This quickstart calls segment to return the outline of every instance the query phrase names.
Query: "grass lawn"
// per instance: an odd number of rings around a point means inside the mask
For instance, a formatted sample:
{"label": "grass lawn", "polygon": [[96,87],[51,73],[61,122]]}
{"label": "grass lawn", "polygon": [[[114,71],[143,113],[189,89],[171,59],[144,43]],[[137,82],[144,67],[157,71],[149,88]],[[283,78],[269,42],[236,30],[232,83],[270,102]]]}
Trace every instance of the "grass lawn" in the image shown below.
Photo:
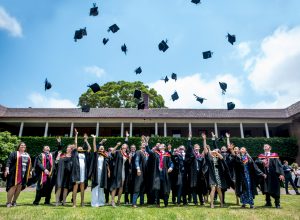
{"label": "grass lawn", "polygon": [[[37,219],[107,219],[187,219],[191,220],[198,219],[251,219],[300,219],[300,196],[292,195],[281,195],[281,209],[269,208],[262,207],[265,203],[264,196],[260,195],[255,198],[255,209],[242,209],[234,204],[235,202],[235,194],[229,191],[226,195],[226,200],[227,204],[225,208],[219,208],[217,203],[215,209],[210,209],[208,204],[203,207],[191,205],[187,207],[179,207],[171,205],[167,208],[146,207],[141,207],[134,209],[129,206],[122,205],[116,208],[109,206],[97,208],[92,208],[88,203],[86,207],[71,208],[71,203],[67,203],[67,206],[63,207],[47,206],[42,205],[33,207],[32,202],[35,196],[35,192],[30,192],[26,191],[21,193],[18,202],[18,207],[10,208],[6,208],[5,203],[6,194],[1,191],[0,204],[0,219]],[[91,194],[88,189],[86,192],[86,202],[90,201]],[[66,201],[70,201],[71,197],[70,194]],[[52,202],[54,202],[54,194],[52,197]],[[41,204],[43,204],[44,198],[42,198]],[[80,199],[77,198],[79,206]]]}

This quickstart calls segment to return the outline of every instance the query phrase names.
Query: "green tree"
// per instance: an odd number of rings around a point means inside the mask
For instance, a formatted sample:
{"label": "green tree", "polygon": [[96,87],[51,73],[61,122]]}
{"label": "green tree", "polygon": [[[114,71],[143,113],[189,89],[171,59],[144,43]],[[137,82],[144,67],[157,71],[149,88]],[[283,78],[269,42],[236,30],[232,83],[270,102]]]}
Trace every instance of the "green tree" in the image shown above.
{"label": "green tree", "polygon": [[20,142],[20,141],[17,136],[12,135],[8,132],[6,131],[4,132],[0,132],[0,164],[4,164],[8,157],[10,153],[16,149],[16,147]]}
{"label": "green tree", "polygon": [[116,82],[108,82],[101,86],[101,90],[96,93],[89,89],[84,93],[80,96],[78,106],[82,106],[87,104],[91,107],[95,108],[97,107],[101,108],[105,107],[114,108],[137,108],[138,101],[133,96],[135,89],[141,90],[143,94],[144,93],[149,94],[149,108],[160,108],[165,107],[164,100],[162,96],[158,94],[156,90],[152,88],[151,89],[146,85],[139,81],[132,82],[120,81]]}

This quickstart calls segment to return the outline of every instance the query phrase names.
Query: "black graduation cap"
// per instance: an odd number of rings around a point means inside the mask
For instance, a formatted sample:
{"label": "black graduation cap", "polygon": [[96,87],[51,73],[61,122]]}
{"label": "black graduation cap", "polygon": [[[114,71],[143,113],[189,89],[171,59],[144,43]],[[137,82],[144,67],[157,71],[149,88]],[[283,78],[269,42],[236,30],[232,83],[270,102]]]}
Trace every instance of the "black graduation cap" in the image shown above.
{"label": "black graduation cap", "polygon": [[219,82],[220,87],[222,90],[222,94],[224,95],[226,91],[227,87],[227,83],[223,82]]}
{"label": "black graduation cap", "polygon": [[233,110],[235,108],[235,104],[232,102],[228,102],[227,105],[227,109],[229,110]]}
{"label": "black graduation cap", "polygon": [[109,40],[108,38],[103,38],[103,41],[102,41],[105,46],[106,44]]}
{"label": "black graduation cap", "polygon": [[192,3],[197,4],[201,3],[201,0],[191,0]]}
{"label": "black graduation cap", "polygon": [[93,7],[91,8],[90,9],[90,16],[97,16],[98,14],[98,6],[97,8],[96,3],[93,3]]}
{"label": "black graduation cap", "polygon": [[236,38],[235,35],[230,35],[228,32],[227,36],[229,44],[230,42],[233,46],[234,42],[236,42]]}
{"label": "black graduation cap", "polygon": [[125,54],[126,56],[127,50],[128,52],[126,44],[122,45],[121,48],[122,52],[126,53]]}
{"label": "black graduation cap", "polygon": [[145,104],[144,101],[142,101],[138,103],[138,110],[142,110],[141,109],[143,110],[145,108]]}
{"label": "black graduation cap", "polygon": [[134,93],[134,98],[138,99],[142,98],[141,97],[142,92],[139,90],[135,90]]}
{"label": "black graduation cap", "polygon": [[47,79],[46,77],[45,84],[45,91],[51,89],[52,85]]}
{"label": "black graduation cap", "polygon": [[111,32],[116,33],[120,28],[115,24],[114,24],[110,26],[108,30],[108,32],[113,31]]}
{"label": "black graduation cap", "polygon": [[203,51],[203,59],[207,59],[212,57],[213,52],[209,51],[205,51],[204,53]]}
{"label": "black graduation cap", "polygon": [[95,94],[97,92],[100,91],[100,86],[96,83],[95,83],[91,85],[88,85],[89,89],[90,87]]}
{"label": "black graduation cap", "polygon": [[202,104],[205,99],[206,101],[206,99],[198,96],[194,94],[195,98],[196,96],[196,101],[200,102]]}
{"label": "black graduation cap", "polygon": [[171,96],[172,100],[174,101],[178,99],[179,99],[178,93],[175,91]]}
{"label": "black graduation cap", "polygon": [[90,111],[90,106],[86,104],[82,106],[82,112],[86,112],[86,113]]}
{"label": "black graduation cap", "polygon": [[172,73],[171,78],[175,80],[176,82],[177,78],[177,74],[176,73]]}
{"label": "black graduation cap", "polygon": [[75,31],[74,38],[75,43],[78,39],[82,39],[84,35],[85,37],[87,34],[86,27],[82,29],[80,29]]}
{"label": "black graduation cap", "polygon": [[169,80],[169,79],[166,75],[166,77],[161,80],[164,80],[166,84]]}
{"label": "black graduation cap", "polygon": [[167,44],[167,40],[164,41],[163,39],[159,44],[158,46],[159,50],[165,52],[169,47]]}
{"label": "black graduation cap", "polygon": [[139,68],[135,69],[135,73],[137,74],[141,74],[142,72],[142,68],[141,67],[137,67]]}

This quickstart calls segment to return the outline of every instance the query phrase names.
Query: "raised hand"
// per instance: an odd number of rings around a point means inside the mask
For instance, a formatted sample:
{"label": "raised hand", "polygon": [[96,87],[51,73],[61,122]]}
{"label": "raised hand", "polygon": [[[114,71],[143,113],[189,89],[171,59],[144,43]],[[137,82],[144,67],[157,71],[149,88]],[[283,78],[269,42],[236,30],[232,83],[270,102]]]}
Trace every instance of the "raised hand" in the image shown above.
{"label": "raised hand", "polygon": [[74,129],[75,135],[78,135],[78,132],[76,128]]}
{"label": "raised hand", "polygon": [[129,132],[127,131],[125,133],[127,138],[128,136],[129,138]]}
{"label": "raised hand", "polygon": [[100,143],[100,144],[104,144],[107,140],[108,139],[102,139]]}
{"label": "raised hand", "polygon": [[84,137],[84,141],[87,141],[88,140],[88,136],[85,132]]}
{"label": "raised hand", "polygon": [[201,135],[203,139],[206,139],[206,135],[207,134],[203,133]]}
{"label": "raised hand", "polygon": [[57,142],[60,143],[61,141],[61,137],[59,136],[57,137],[56,138]]}
{"label": "raised hand", "polygon": [[225,134],[228,139],[230,136],[230,134],[226,132],[226,134]]}
{"label": "raised hand", "polygon": [[96,138],[96,135],[92,134],[91,133],[91,137]]}
{"label": "raised hand", "polygon": [[188,140],[191,140],[192,136],[192,132],[190,131],[188,136]]}

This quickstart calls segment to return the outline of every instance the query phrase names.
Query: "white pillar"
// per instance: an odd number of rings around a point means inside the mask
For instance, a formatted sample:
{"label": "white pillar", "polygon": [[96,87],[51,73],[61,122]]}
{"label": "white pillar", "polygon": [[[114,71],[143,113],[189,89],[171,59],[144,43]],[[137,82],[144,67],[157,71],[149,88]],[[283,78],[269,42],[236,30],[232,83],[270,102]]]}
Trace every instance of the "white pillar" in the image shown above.
{"label": "white pillar", "polygon": [[130,129],[129,134],[131,138],[132,136],[133,124],[134,123],[130,122]]}
{"label": "white pillar", "polygon": [[121,137],[124,137],[124,122],[121,122]]}
{"label": "white pillar", "polygon": [[100,136],[99,135],[99,122],[97,122],[96,125],[96,137]]}
{"label": "white pillar", "polygon": [[75,122],[71,122],[70,135],[70,137],[73,137],[74,123]]}
{"label": "white pillar", "polygon": [[189,123],[189,134],[193,135],[192,134],[192,125],[190,121]]}
{"label": "white pillar", "polygon": [[23,132],[24,124],[24,122],[21,122],[20,128],[19,131],[19,135],[17,136],[21,137]]}
{"label": "white pillar", "polygon": [[158,124],[159,123],[155,122],[155,136],[159,135],[158,134]]}
{"label": "white pillar", "polygon": [[164,137],[167,137],[167,124],[168,123],[164,122]]}
{"label": "white pillar", "polygon": [[44,137],[47,137],[48,133],[48,124],[49,126],[48,122],[46,122],[44,134]]}
{"label": "white pillar", "polygon": [[241,122],[240,124],[240,130],[241,138],[245,138],[244,137],[243,124]]}
{"label": "white pillar", "polygon": [[265,126],[266,136],[268,138],[270,138],[269,134],[269,130],[267,122],[265,122]]}
{"label": "white pillar", "polygon": [[216,121],[214,124],[214,132],[217,138],[218,138],[218,129]]}

